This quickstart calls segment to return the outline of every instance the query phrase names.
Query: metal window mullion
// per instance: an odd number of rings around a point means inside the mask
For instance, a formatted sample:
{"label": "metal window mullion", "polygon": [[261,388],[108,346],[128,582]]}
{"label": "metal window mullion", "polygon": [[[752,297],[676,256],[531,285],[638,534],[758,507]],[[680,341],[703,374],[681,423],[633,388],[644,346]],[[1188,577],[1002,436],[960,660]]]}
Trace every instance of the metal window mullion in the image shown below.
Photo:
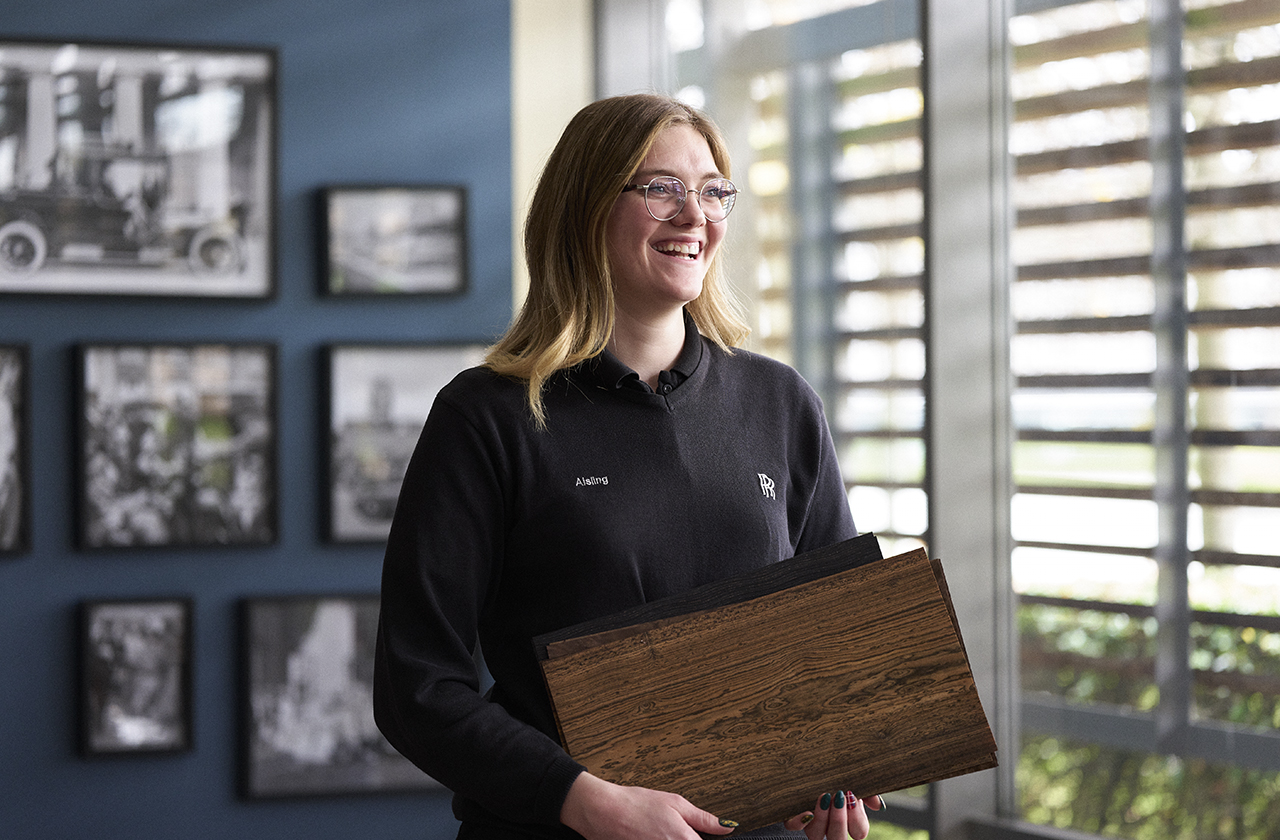
{"label": "metal window mullion", "polygon": [[935,840],[967,837],[969,823],[1009,811],[1015,802],[1013,773],[1019,751],[1012,583],[1010,573],[1011,444],[1009,349],[1012,332],[1008,301],[1012,271],[1009,244],[1008,78],[1007,0],[932,0],[922,5],[925,248],[926,456],[930,553],[945,563],[956,619],[963,633],[972,672],[1001,751],[1001,768],[932,784]]}
{"label": "metal window mullion", "polygon": [[1187,412],[1189,384],[1187,347],[1186,262],[1184,230],[1185,208],[1183,161],[1185,147],[1183,70],[1181,57],[1183,21],[1180,0],[1153,0],[1151,5],[1150,152],[1153,178],[1150,203],[1153,238],[1151,269],[1155,299],[1151,326],[1156,344],[1154,445],[1156,464],[1154,494],[1159,516],[1158,542],[1154,552],[1158,570],[1156,614],[1158,624],[1155,678],[1160,698],[1156,714],[1157,748],[1163,752],[1183,753],[1187,745],[1191,708],[1192,681],[1189,664],[1190,613],[1187,572],[1188,556],[1188,453],[1190,441]]}
{"label": "metal window mullion", "polygon": [[830,116],[835,110],[835,86],[826,62],[808,62],[792,66],[788,73],[788,99],[790,194],[792,220],[792,266],[793,348],[795,365],[822,397],[832,414],[838,389],[835,371],[835,322],[836,284],[833,276],[835,237],[833,221],[834,206],[833,151],[835,142]]}
{"label": "metal window mullion", "polygon": [[666,0],[593,0],[596,39],[595,92],[597,97],[611,96],[639,89],[666,90],[670,82],[671,63],[665,28]]}

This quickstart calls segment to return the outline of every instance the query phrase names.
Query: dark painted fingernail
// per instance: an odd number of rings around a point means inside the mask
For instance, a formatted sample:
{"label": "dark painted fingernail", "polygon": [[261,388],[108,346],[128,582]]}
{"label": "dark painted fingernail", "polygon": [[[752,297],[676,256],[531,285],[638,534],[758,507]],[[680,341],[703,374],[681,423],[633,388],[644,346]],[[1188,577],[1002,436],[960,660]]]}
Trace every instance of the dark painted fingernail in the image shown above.
{"label": "dark painted fingernail", "polygon": [[845,809],[845,793],[842,791],[838,791],[835,795],[832,804],[835,809]]}
{"label": "dark painted fingernail", "polygon": [[739,823],[735,821],[721,818],[719,821],[719,825],[723,827],[730,828],[737,828],[739,825]]}
{"label": "dark painted fingernail", "polygon": [[888,806],[886,801],[880,795],[876,795],[876,799],[879,805],[878,810],[883,811],[887,810]]}
{"label": "dark painted fingernail", "polygon": [[806,825],[814,819],[814,815],[811,813],[805,813],[801,819],[801,824]]}
{"label": "dark painted fingernail", "polygon": [[819,806],[821,810],[827,810],[831,806],[832,800],[832,795],[829,793],[825,793],[821,798]]}

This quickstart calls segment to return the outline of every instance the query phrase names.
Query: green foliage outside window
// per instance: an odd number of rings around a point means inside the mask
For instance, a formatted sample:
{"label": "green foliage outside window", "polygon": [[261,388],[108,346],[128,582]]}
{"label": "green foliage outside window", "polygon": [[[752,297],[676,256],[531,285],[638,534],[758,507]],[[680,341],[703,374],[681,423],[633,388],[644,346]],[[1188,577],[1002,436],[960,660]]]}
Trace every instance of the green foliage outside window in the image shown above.
{"label": "green foliage outside window", "polygon": [[[1280,837],[1280,773],[1145,752],[1133,752],[1030,733],[1021,748],[1016,772],[1021,817],[1034,823],[1135,840],[1258,840]],[[1035,605],[1020,608],[1019,617],[1023,689],[1030,694],[1051,695],[1075,704],[1114,704],[1139,712],[1153,711],[1160,697],[1153,680],[1156,623],[1153,617]],[[1274,728],[1280,725],[1280,634],[1196,622],[1191,632],[1196,717],[1254,727]]]}
{"label": "green foliage outside window", "polygon": [[1024,743],[1016,770],[1022,817],[1039,824],[1135,840],[1258,840],[1280,837],[1280,774],[1155,754],[1122,751],[1094,745],[1074,743],[1051,737],[1035,737]]}

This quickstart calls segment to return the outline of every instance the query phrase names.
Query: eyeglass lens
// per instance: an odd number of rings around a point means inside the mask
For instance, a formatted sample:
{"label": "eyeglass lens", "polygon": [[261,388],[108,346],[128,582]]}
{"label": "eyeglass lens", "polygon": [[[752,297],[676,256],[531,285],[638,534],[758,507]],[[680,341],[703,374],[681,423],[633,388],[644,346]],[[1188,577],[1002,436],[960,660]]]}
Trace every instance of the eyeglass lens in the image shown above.
{"label": "eyeglass lens", "polygon": [[[665,221],[674,218],[682,210],[689,190],[678,178],[662,176],[651,180],[644,192],[647,209],[656,220]],[[718,178],[706,182],[700,190],[696,190],[702,212],[709,221],[721,221],[727,217],[735,202],[737,191],[733,184],[726,179]]]}

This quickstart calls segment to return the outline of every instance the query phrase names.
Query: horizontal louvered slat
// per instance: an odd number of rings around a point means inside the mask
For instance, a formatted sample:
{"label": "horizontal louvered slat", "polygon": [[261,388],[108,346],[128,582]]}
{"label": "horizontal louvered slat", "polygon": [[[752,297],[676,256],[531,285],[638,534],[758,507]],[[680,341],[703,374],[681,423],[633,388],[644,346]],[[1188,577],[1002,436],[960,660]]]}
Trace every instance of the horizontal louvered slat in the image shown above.
{"label": "horizontal louvered slat", "polygon": [[[1017,439],[1021,441],[1072,443],[1114,443],[1153,444],[1153,436],[1150,430],[1078,429],[1048,429],[1024,427],[1017,430]],[[1219,430],[1192,430],[1190,434],[1190,443],[1194,446],[1236,447],[1241,446],[1280,447],[1280,430],[1249,430],[1241,431]]]}
{"label": "horizontal louvered slat", "polygon": [[905,339],[919,339],[923,337],[923,330],[919,327],[884,327],[877,329],[853,330],[838,331],[837,336],[842,341],[864,340],[881,341],[893,341]]}
{"label": "horizontal louvered slat", "polygon": [[921,430],[901,430],[880,428],[882,429],[862,429],[846,432],[834,432],[833,436],[838,443],[872,439],[882,440],[903,439],[921,439],[923,434]]}
{"label": "horizontal louvered slat", "polygon": [[[1099,167],[1147,160],[1149,156],[1149,141],[1145,138],[1088,145],[1018,155],[1015,161],[1016,173],[1020,176],[1045,173],[1068,169]],[[1276,137],[1280,135],[1280,119],[1239,125],[1220,126],[1189,132],[1185,138],[1187,154],[1194,155],[1233,149],[1253,149],[1277,144]]]}
{"label": "horizontal louvered slat", "polygon": [[906,88],[919,88],[920,70],[916,67],[901,67],[883,73],[867,74],[839,81],[836,86],[837,98],[846,100],[862,96]]}
{"label": "horizontal louvered slat", "polygon": [[1242,2],[1231,3],[1218,6],[1187,10],[1185,14],[1185,25],[1189,37],[1200,37],[1211,35],[1230,34],[1238,31],[1271,24],[1280,23],[1280,9],[1273,0],[1242,0]]}
{"label": "horizontal louvered slat", "polygon": [[[1148,79],[1109,84],[1022,99],[1014,103],[1015,119],[1020,120],[1032,120],[1092,110],[1128,107],[1145,107],[1150,90]],[[1280,57],[1270,57],[1187,71],[1186,82],[1189,95],[1280,82]]]}
{"label": "horizontal louvered slat", "polygon": [[907,390],[922,391],[925,385],[921,380],[913,379],[883,379],[867,382],[845,381],[839,385],[838,392],[841,396],[845,396],[851,392],[868,390],[885,391],[900,391]]}
{"label": "horizontal louvered slat", "polygon": [[[1146,254],[1019,265],[1017,269],[1017,280],[1047,280],[1069,278],[1130,276],[1148,274],[1150,267],[1149,258]],[[1280,243],[1228,248],[1193,250],[1186,253],[1187,267],[1193,271],[1221,270],[1280,266]]]}
{"label": "horizontal louvered slat", "polygon": [[868,227],[840,233],[837,238],[838,243],[888,241],[922,237],[922,224],[915,222],[878,227]]}
{"label": "horizontal louvered slat", "polygon": [[1147,44],[1148,30],[1145,23],[1134,23],[1098,30],[1093,30],[1032,44],[1017,46],[1012,50],[1015,68],[1022,69],[1050,62],[1082,57],[1095,56],[1113,52],[1145,48]]}
{"label": "horizontal louvered slat", "polygon": [[920,289],[921,275],[884,275],[864,280],[843,280],[837,281],[836,288],[840,293],[875,291],[899,291]]}
{"label": "horizontal louvered slat", "polygon": [[921,173],[917,170],[910,170],[871,177],[841,181],[837,183],[837,189],[842,197],[871,194],[883,192],[894,192],[906,189],[919,189],[921,184]]}
{"label": "horizontal louvered slat", "polygon": [[842,131],[837,134],[836,141],[838,146],[859,145],[866,145],[912,139],[920,137],[921,123],[918,118],[895,122],[876,124]]}
{"label": "horizontal louvered slat", "polygon": [[[1070,609],[1095,611],[1127,615],[1138,618],[1155,617],[1154,607],[1141,604],[1132,604],[1086,599],[1065,598],[1039,595],[1021,594],[1018,601],[1022,605],[1034,605]],[[1192,620],[1199,623],[1238,628],[1251,627],[1280,633],[1280,616],[1258,615],[1243,615],[1216,611],[1192,610]]]}
{"label": "horizontal louvered slat", "polygon": [[[1149,388],[1152,383],[1151,373],[1121,373],[1117,374],[1075,374],[1029,375],[1016,377],[1016,386],[1021,389],[1061,389],[1068,390],[1091,389],[1122,389]],[[1198,369],[1190,372],[1190,384],[1194,387],[1261,387],[1280,386],[1280,370],[1274,369],[1227,370],[1219,369]]]}
{"label": "horizontal louvered slat", "polygon": [[[1128,332],[1150,329],[1152,319],[1147,315],[1088,317],[1019,321],[1018,334],[1051,334]],[[1271,326],[1280,325],[1280,307],[1222,310],[1197,310],[1187,313],[1190,328],[1206,328]]]}
{"label": "horizontal louvered slat", "polygon": [[[1144,197],[1102,202],[1083,203],[1070,205],[1025,208],[1017,210],[1017,226],[1022,227],[1042,226],[1078,223],[1125,218],[1143,218],[1150,212],[1150,200]],[[1194,211],[1266,206],[1280,202],[1280,181],[1192,191],[1186,197],[1188,209]]]}

